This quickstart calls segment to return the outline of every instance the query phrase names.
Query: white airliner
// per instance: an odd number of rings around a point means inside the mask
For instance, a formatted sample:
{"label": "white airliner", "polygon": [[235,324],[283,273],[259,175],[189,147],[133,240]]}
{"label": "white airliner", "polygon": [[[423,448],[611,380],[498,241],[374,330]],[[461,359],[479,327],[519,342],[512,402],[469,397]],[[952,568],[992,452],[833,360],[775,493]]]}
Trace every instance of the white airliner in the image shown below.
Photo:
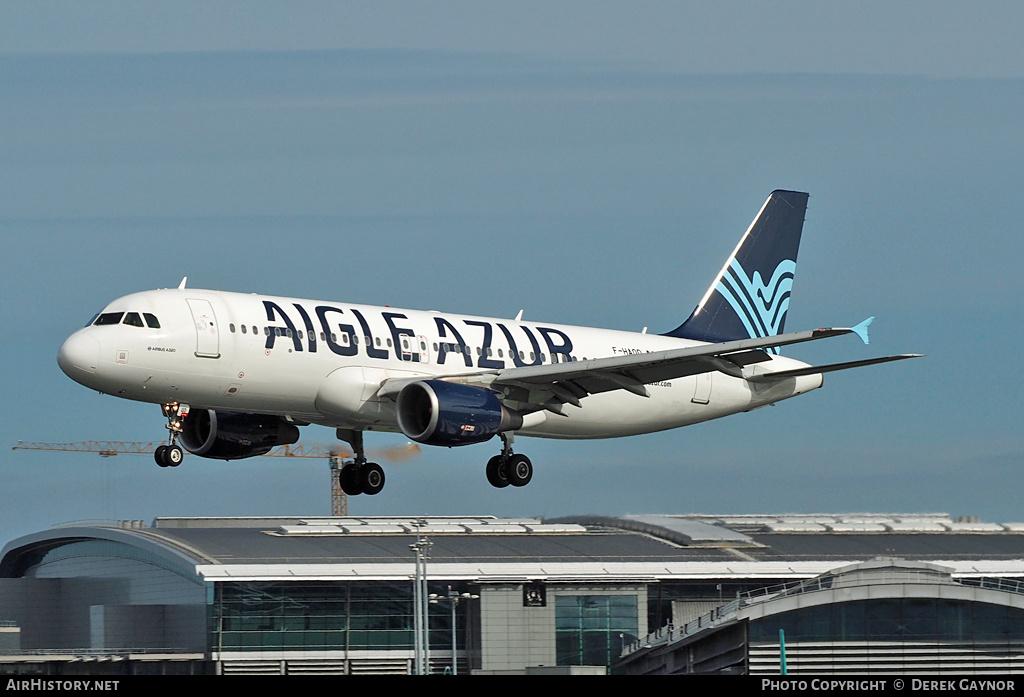
{"label": "white airliner", "polygon": [[807,200],[805,192],[773,191],[691,316],[677,328],[662,335],[570,326],[513,319],[480,317],[186,288],[144,291],[117,299],[64,342],[57,357],[61,369],[76,382],[105,394],[162,405],[170,437],[154,454],[160,466],[178,466],[185,450],[200,456],[227,460],[254,456],[299,439],[298,426],[317,424],[337,429],[337,437],[353,446],[355,460],[340,470],[340,484],[348,494],[378,494],[385,482],[382,468],[366,459],[362,434],[368,430],[399,431],[419,443],[452,447],[484,442],[498,435],[503,449],[486,464],[487,480],[496,487],[526,485],[534,474],[530,459],[512,450],[514,435],[570,439],[619,437],[671,429],[765,406],[821,387],[824,372],[914,357],[912,353],[815,367],[777,354],[782,346],[854,332],[867,344],[867,320],[856,326],[783,334]]}

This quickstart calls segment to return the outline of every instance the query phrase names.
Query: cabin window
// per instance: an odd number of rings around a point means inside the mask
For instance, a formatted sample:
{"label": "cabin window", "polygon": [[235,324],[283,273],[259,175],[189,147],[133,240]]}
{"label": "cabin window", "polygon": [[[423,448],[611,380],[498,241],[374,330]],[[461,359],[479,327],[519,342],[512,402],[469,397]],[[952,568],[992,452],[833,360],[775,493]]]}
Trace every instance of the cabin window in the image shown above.
{"label": "cabin window", "polygon": [[230,333],[235,333],[235,326],[233,323],[229,323],[229,329]]}
{"label": "cabin window", "polygon": [[247,332],[247,325],[241,325],[240,328],[242,334],[246,334]]}

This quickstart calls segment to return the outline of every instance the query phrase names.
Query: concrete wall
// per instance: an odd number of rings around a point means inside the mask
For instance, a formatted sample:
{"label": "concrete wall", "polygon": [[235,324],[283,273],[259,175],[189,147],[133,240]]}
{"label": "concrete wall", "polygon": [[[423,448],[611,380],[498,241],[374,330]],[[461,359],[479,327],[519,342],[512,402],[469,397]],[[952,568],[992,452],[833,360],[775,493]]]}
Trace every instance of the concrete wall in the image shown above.
{"label": "concrete wall", "polygon": [[486,672],[522,671],[527,667],[556,666],[556,641],[555,598],[560,595],[633,595],[637,597],[638,627],[640,637],[647,633],[647,594],[645,585],[546,584],[546,605],[542,607],[523,606],[523,584],[519,584],[483,585],[480,591],[481,635],[480,646],[481,664],[479,670]]}
{"label": "concrete wall", "polygon": [[61,586],[60,580],[54,579],[44,580],[15,578],[11,579],[0,579],[0,620],[8,620],[16,622],[21,629],[20,642],[22,649],[48,648],[59,647],[61,626],[60,618]]}
{"label": "concrete wall", "polygon": [[555,611],[553,597],[549,595],[546,607],[523,607],[523,584],[483,586],[480,593],[481,633],[481,669],[487,671],[523,670],[527,666],[555,666]]}

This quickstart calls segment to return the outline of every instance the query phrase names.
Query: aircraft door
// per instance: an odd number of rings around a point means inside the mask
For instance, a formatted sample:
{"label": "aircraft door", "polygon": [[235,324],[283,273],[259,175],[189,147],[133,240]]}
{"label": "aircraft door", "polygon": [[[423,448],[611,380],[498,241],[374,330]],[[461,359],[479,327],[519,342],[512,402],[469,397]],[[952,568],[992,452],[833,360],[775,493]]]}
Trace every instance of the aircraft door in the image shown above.
{"label": "aircraft door", "polygon": [[416,341],[418,341],[419,347],[420,362],[429,363],[430,359],[429,344],[425,336],[419,335],[421,336],[416,337]]}
{"label": "aircraft door", "polygon": [[427,339],[423,336],[411,336],[402,334],[400,338],[399,348],[401,360],[408,362],[420,362],[424,363],[429,362],[429,353]]}
{"label": "aircraft door", "polygon": [[219,333],[215,315],[211,304],[208,300],[191,298],[186,300],[193,316],[196,329],[197,341],[195,355],[201,357],[219,358]]}

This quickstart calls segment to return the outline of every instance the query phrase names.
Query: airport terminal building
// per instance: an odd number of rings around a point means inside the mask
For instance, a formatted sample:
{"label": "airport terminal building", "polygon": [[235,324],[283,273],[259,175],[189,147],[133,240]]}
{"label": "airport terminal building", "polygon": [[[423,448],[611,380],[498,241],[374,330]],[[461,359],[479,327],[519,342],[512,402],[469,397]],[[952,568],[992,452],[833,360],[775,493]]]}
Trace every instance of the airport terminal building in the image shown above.
{"label": "airport terminal building", "polygon": [[960,658],[926,664],[928,672],[1024,672],[1024,525],[958,521],[941,515],[706,516],[688,515],[504,519],[490,517],[158,518],[148,527],[137,521],[57,527],[10,541],[0,555],[0,673],[404,674],[415,671],[415,544],[427,551],[422,571],[433,601],[426,605],[430,671],[485,674],[564,671],[643,673],[778,673],[779,628],[786,628],[792,675],[798,670],[877,672],[908,669],[921,646],[937,656],[947,648]]}

